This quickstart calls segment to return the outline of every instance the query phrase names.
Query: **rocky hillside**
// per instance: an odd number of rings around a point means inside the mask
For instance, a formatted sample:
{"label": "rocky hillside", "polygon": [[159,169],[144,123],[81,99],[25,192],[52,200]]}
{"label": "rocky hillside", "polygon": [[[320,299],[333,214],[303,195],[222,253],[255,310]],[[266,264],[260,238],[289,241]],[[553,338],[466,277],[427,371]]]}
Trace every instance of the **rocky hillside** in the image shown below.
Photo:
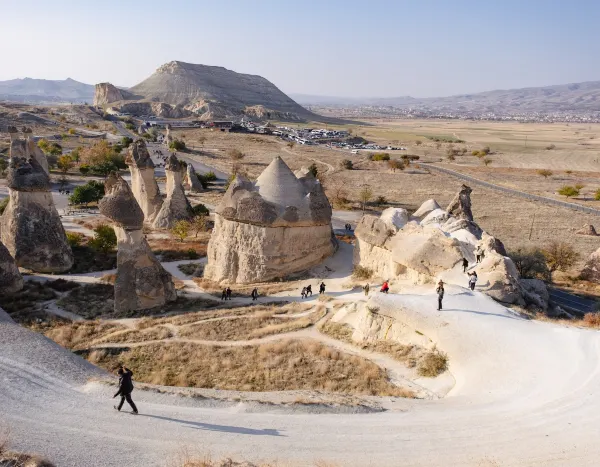
{"label": "rocky hillside", "polygon": [[50,80],[25,78],[5,81],[0,81],[0,99],[22,102],[40,103],[47,102],[91,102],[94,96],[94,86],[82,83],[69,78],[65,80]]}
{"label": "rocky hillside", "polygon": [[[269,81],[261,76],[237,73],[222,67],[192,64],[176,61],[161,65],[150,77],[128,90],[136,97],[125,97],[118,100],[122,110],[136,114],[141,113],[158,113],[166,117],[195,116],[206,119],[239,117],[245,115],[259,119],[280,119],[289,120],[322,119],[295,102]],[[108,105],[107,96],[113,95],[116,100],[118,93],[107,93],[106,84],[97,89],[96,100]]]}

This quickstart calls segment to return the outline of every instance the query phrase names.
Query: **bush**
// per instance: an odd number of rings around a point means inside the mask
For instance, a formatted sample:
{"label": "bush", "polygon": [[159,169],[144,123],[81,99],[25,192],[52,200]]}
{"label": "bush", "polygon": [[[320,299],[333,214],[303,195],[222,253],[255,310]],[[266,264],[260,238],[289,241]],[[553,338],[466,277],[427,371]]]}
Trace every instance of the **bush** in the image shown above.
{"label": "bush", "polygon": [[62,146],[55,142],[50,143],[47,139],[40,139],[38,142],[38,146],[46,155],[50,155],[57,156],[62,154]]}
{"label": "bush", "polygon": [[104,188],[104,184],[95,180],[92,180],[86,184],[78,186],[74,189],[73,194],[69,196],[69,200],[72,204],[76,204],[78,205],[83,204],[87,205],[92,202],[96,202],[100,200],[105,195]]}
{"label": "bush", "polygon": [[78,232],[71,232],[67,231],[66,234],[67,241],[69,245],[71,248],[75,247],[80,246],[85,237],[84,236],[84,235]]}
{"label": "bush", "polygon": [[352,170],[353,168],[353,163],[351,160],[345,159],[341,161],[340,166],[344,169],[348,170]]}
{"label": "bush", "polygon": [[191,227],[190,222],[185,220],[181,220],[176,222],[171,231],[173,235],[174,235],[182,242],[188,237],[189,231]]}
{"label": "bush", "polygon": [[396,169],[403,170],[405,169],[405,163],[402,161],[395,159],[390,159],[388,162],[388,166],[391,170],[395,172]]}
{"label": "bush", "polygon": [[596,200],[600,200],[600,189],[599,189],[595,192],[594,199]]}
{"label": "bush", "polygon": [[375,153],[370,156],[370,159],[373,161],[389,161],[390,159],[390,155],[387,153]]}
{"label": "bush", "polygon": [[575,265],[578,260],[580,255],[576,252],[572,246],[564,242],[552,241],[543,250],[547,265],[551,273],[559,270],[563,272]]}
{"label": "bush", "polygon": [[361,280],[369,279],[373,276],[373,271],[370,269],[359,265],[355,265],[353,269],[352,276],[353,278]]}
{"label": "bush", "polygon": [[0,200],[0,215],[2,215],[8,205],[9,201],[9,197],[6,197]]}
{"label": "bush", "polygon": [[169,149],[176,151],[182,151],[186,149],[186,147],[185,142],[182,141],[178,139],[174,139],[169,145]]}
{"label": "bush", "polygon": [[88,165],[81,165],[79,168],[80,173],[84,175],[88,174],[90,171],[90,166]]}
{"label": "bush", "polygon": [[541,250],[537,248],[524,248],[509,252],[509,256],[515,264],[521,278],[532,279],[550,280],[551,275],[546,262],[546,258]]}
{"label": "bush", "polygon": [[558,194],[566,197],[567,199],[574,196],[578,196],[580,191],[576,188],[572,186],[564,186],[558,190]]}
{"label": "bush", "polygon": [[229,157],[233,160],[240,160],[244,158],[245,156],[245,154],[241,151],[238,149],[234,149],[236,148],[232,149],[228,152]]}
{"label": "bush", "polygon": [[597,313],[585,313],[583,321],[585,326],[595,328],[599,328],[600,326],[600,313],[595,312]]}
{"label": "bush", "polygon": [[202,204],[199,204],[192,207],[192,212],[194,216],[204,215],[208,215],[209,214],[209,210],[206,206]]}
{"label": "bush", "polygon": [[470,153],[474,156],[479,156],[479,152],[478,150],[474,150]]}
{"label": "bush", "polygon": [[544,148],[547,150],[552,150],[556,148],[557,147],[553,144],[551,144],[547,146]]}
{"label": "bush", "polygon": [[135,131],[135,127],[132,123],[128,123],[125,125],[126,129],[133,131],[134,129]]}
{"label": "bush", "polygon": [[125,136],[121,139],[120,145],[125,148],[129,147],[130,144],[133,143],[133,139],[129,137]]}
{"label": "bush", "polygon": [[419,375],[427,377],[435,377],[444,372],[447,368],[448,362],[448,358],[446,354],[434,349],[433,351],[428,353],[420,359],[417,365],[417,371]]}
{"label": "bush", "polygon": [[545,177],[543,178],[548,178],[548,177],[553,175],[553,172],[549,170],[545,169],[541,169],[537,171],[538,175]]}
{"label": "bush", "polygon": [[114,249],[117,245],[117,238],[113,228],[106,224],[102,224],[93,229],[95,233],[93,240],[92,238],[87,244],[92,248],[105,254]]}
{"label": "bush", "polygon": [[318,174],[318,169],[315,163],[313,163],[308,167],[308,171],[316,178]]}
{"label": "bush", "polygon": [[385,197],[380,195],[381,196],[376,197],[375,202],[376,205],[382,205],[387,203],[388,201]]}
{"label": "bush", "polygon": [[217,177],[214,172],[211,171],[204,174],[202,174],[203,178],[208,182],[216,181],[217,179]]}

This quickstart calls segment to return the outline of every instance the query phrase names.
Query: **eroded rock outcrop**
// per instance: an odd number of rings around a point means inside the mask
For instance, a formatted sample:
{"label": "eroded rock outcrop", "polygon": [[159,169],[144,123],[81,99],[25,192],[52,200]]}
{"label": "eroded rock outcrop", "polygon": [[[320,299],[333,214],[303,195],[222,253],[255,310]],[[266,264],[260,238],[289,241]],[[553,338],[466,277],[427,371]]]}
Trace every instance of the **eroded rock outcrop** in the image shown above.
{"label": "eroded rock outcrop", "polygon": [[[354,255],[354,264],[371,269],[374,274],[385,280],[397,278],[417,283],[433,282],[441,277],[446,282],[466,286],[467,278],[462,269],[462,261],[465,257],[478,275],[477,288],[500,302],[522,304],[526,295],[529,303],[547,305],[547,300],[535,298],[540,294],[525,290],[519,279],[519,274],[512,260],[508,258],[503,243],[482,230],[473,220],[471,211],[470,188],[463,185],[460,191],[446,210],[440,209],[434,200],[427,200],[406,223],[403,214],[386,213],[380,217],[368,215],[363,217],[355,230],[356,240]],[[482,261],[473,267],[477,252],[483,256]],[[389,220],[396,216],[399,228]]]}
{"label": "eroded rock outcrop", "polygon": [[188,163],[186,168],[185,181],[185,188],[191,192],[196,193],[200,193],[206,191],[202,185],[192,164]]}
{"label": "eroded rock outcrop", "polygon": [[148,309],[163,305],[168,302],[176,300],[176,293],[171,275],[165,270],[152,252],[146,240],[142,230],[144,219],[144,215],[132,191],[124,180],[119,175],[112,173],[105,182],[105,195],[99,204],[100,212],[113,221],[118,243],[117,270],[115,285],[115,311],[121,312],[133,310]]}
{"label": "eroded rock outcrop", "polygon": [[43,168],[46,173],[49,173],[48,162],[44,152],[38,146],[33,136],[32,130],[29,128],[24,128],[23,135],[24,135],[24,139],[18,137],[18,134],[15,127],[11,127],[14,131],[10,132],[11,137],[10,154],[16,157],[21,157],[27,159],[34,157],[39,165]]}
{"label": "eroded rock outcrop", "polygon": [[587,260],[581,273],[581,278],[586,280],[600,283],[600,248],[599,248],[591,254]]}
{"label": "eroded rock outcrop", "polygon": [[153,227],[159,229],[171,229],[179,220],[189,220],[192,216],[192,208],[184,192],[182,181],[184,167],[175,155],[171,154],[165,166],[166,178],[166,197],[153,223]]}
{"label": "eroded rock outcrop", "polygon": [[305,270],[318,264],[333,253],[337,244],[331,229],[331,207],[318,180],[307,172],[293,173],[281,158],[276,157],[254,183],[238,175],[230,185],[221,203],[215,211],[215,225],[208,249],[208,263],[205,269],[205,276],[211,280],[244,283],[263,281],[285,276]]}
{"label": "eroded rock outcrop", "polygon": [[110,83],[106,82],[104,83],[100,83],[95,85],[95,91],[93,103],[94,106],[102,106],[119,101],[131,99],[135,97],[134,95],[128,92],[118,88]]}
{"label": "eroded rock outcrop", "polygon": [[576,233],[580,235],[596,236],[598,235],[596,230],[594,226],[590,224],[586,224],[581,228],[583,229],[578,230]]}
{"label": "eroded rock outcrop", "polygon": [[13,293],[23,289],[23,279],[13,258],[5,246],[0,241],[0,293]]}
{"label": "eroded rock outcrop", "polygon": [[[66,235],[50,191],[50,179],[48,174],[27,149],[27,141],[15,140],[11,144],[11,156],[8,171],[9,202],[3,215],[0,219],[1,231],[1,240],[15,260],[17,265],[38,272],[65,272],[73,266],[73,254],[67,242]],[[25,146],[25,153],[21,152]]]}
{"label": "eroded rock outcrop", "polygon": [[155,219],[162,206],[163,202],[154,173],[154,165],[147,149],[144,139],[139,139],[130,144],[126,162],[130,169],[131,175],[131,189],[144,215],[145,222],[152,223]]}

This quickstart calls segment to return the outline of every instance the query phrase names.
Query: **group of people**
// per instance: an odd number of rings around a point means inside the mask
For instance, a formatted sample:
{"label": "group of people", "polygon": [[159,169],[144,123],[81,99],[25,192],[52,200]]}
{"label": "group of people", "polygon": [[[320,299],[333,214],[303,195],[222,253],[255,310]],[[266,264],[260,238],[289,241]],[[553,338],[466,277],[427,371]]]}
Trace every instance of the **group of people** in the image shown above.
{"label": "group of people", "polygon": [[[474,291],[477,282],[478,276],[476,271],[468,272],[469,263],[467,259],[463,258],[462,262],[463,272],[468,275],[468,288],[472,291]],[[436,291],[438,298],[438,311],[442,309],[442,304],[444,296],[445,291],[444,287],[444,283],[441,279],[437,285]],[[476,263],[480,263],[483,258],[484,254],[482,249],[478,248],[476,251]]]}
{"label": "group of people", "polygon": [[62,189],[63,188],[59,189],[59,194],[70,195],[70,190]]}
{"label": "group of people", "polygon": [[231,300],[232,292],[230,288],[231,287],[227,287],[223,289],[221,298],[222,302],[224,300]]}
{"label": "group of people", "polygon": [[[312,285],[308,285],[308,286],[303,287],[301,291],[301,298],[303,299],[308,297],[310,295],[311,297],[313,293],[312,290]],[[319,287],[319,294],[324,294],[326,289],[324,282],[322,282]]]}

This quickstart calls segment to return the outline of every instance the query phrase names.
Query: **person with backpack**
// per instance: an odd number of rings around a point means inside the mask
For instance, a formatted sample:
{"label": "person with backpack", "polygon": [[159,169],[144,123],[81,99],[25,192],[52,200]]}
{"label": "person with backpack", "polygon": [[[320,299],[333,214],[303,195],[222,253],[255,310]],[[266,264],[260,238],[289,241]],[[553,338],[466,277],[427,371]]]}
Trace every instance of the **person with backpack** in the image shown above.
{"label": "person with backpack", "polygon": [[389,290],[389,286],[388,281],[385,281],[382,286],[380,291],[383,293],[387,294]]}
{"label": "person with backpack", "polygon": [[320,285],[319,292],[320,294],[324,294],[325,292],[326,287],[323,281]]}
{"label": "person with backpack", "polygon": [[469,264],[467,259],[465,258],[463,258],[462,262],[463,270],[463,274],[464,272],[465,274],[467,269]]}
{"label": "person with backpack", "polygon": [[254,288],[251,293],[251,296],[253,301],[257,300],[258,296],[258,292],[257,288]]}
{"label": "person with backpack", "polygon": [[231,300],[232,292],[232,291],[229,286],[228,288],[227,286],[226,291],[226,300]]}
{"label": "person with backpack", "polygon": [[469,275],[469,282],[468,280],[469,287],[471,291],[474,291],[476,283],[478,278],[476,272],[473,272],[473,273]]}
{"label": "person with backpack", "polygon": [[442,310],[442,303],[444,296],[444,292],[445,292],[444,288],[444,284],[442,280],[441,279],[438,283],[438,288],[437,286],[436,292],[438,296],[438,311]]}
{"label": "person with backpack", "polygon": [[119,379],[119,389],[117,393],[112,397],[115,398],[120,395],[121,397],[120,403],[114,407],[117,411],[121,411],[121,409],[125,401],[126,400],[132,409],[132,413],[138,415],[138,410],[136,406],[131,397],[131,394],[134,388],[132,380],[133,375],[132,371],[125,367],[121,366],[118,371]]}
{"label": "person with backpack", "polygon": [[312,285],[308,285],[306,288],[306,296],[307,298],[309,293],[311,297],[312,295]]}
{"label": "person with backpack", "polygon": [[306,287],[303,287],[301,291],[301,298],[304,299],[306,297],[307,291]]}

